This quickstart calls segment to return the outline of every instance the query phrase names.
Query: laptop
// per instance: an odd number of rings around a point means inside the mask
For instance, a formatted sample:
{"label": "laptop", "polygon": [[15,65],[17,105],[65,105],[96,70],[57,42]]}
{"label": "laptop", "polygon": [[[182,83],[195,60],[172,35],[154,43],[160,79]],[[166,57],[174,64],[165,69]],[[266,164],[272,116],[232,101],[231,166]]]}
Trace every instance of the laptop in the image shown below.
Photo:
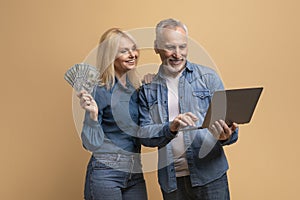
{"label": "laptop", "polygon": [[250,122],[259,99],[263,90],[263,87],[258,87],[254,88],[250,88],[234,89],[219,91],[214,92],[213,96],[208,109],[202,125],[199,127],[187,127],[178,131],[183,131],[201,129],[207,128],[213,123],[217,120],[221,119],[225,121],[228,126],[231,126],[233,122],[240,124],[245,124]]}

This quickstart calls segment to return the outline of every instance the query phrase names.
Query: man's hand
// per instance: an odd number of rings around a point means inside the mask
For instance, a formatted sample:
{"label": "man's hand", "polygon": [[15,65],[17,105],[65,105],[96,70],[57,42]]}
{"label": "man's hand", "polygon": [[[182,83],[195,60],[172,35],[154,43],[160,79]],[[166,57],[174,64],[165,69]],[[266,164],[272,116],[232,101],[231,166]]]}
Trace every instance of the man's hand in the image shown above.
{"label": "man's hand", "polygon": [[195,122],[198,121],[197,115],[196,117],[193,113],[189,112],[188,112],[186,113],[180,114],[174,119],[170,125],[170,129],[172,132],[176,132],[177,131],[181,128],[188,126],[195,126]]}
{"label": "man's hand", "polygon": [[223,120],[219,120],[210,125],[209,130],[216,139],[221,140],[226,140],[230,138],[233,132],[237,129],[238,125],[235,123],[231,124],[233,125],[229,127],[228,126]]}

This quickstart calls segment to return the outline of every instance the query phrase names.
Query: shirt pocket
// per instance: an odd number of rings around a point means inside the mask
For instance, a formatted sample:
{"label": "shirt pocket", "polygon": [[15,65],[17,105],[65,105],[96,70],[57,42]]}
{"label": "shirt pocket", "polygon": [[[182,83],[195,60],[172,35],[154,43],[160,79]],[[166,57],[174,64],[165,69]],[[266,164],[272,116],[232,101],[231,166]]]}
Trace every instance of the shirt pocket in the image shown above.
{"label": "shirt pocket", "polygon": [[120,129],[124,131],[129,131],[133,132],[130,134],[133,134],[135,130],[136,126],[138,123],[138,106],[136,102],[134,102],[127,100],[120,99],[117,106],[114,107],[112,111],[113,116],[115,121]]}
{"label": "shirt pocket", "polygon": [[210,90],[206,89],[204,90],[196,90],[192,92],[193,97],[197,99],[199,109],[201,113],[206,113],[210,103],[211,99],[211,94]]}

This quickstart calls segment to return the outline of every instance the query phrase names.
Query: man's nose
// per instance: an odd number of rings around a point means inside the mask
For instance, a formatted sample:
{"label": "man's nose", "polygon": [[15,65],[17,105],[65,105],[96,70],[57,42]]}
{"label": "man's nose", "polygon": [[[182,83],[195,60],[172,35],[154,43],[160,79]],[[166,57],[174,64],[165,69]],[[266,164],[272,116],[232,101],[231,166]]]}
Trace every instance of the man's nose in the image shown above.
{"label": "man's nose", "polygon": [[181,56],[181,52],[179,48],[180,47],[176,47],[174,50],[173,55],[173,57],[178,58],[182,57]]}

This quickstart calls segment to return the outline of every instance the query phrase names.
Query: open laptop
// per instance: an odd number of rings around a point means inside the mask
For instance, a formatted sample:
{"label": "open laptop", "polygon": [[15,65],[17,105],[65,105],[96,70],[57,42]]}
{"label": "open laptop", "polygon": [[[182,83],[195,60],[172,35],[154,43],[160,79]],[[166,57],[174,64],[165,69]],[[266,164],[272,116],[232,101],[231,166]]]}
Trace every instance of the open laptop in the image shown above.
{"label": "open laptop", "polygon": [[217,120],[223,119],[229,126],[234,122],[238,124],[242,124],[249,123],[252,117],[258,101],[263,90],[263,87],[257,87],[255,88],[251,88],[233,89],[221,91],[217,91],[214,93],[207,112],[203,122],[202,126],[198,127],[187,127],[178,131],[183,131],[200,129],[207,128],[213,123]]}

